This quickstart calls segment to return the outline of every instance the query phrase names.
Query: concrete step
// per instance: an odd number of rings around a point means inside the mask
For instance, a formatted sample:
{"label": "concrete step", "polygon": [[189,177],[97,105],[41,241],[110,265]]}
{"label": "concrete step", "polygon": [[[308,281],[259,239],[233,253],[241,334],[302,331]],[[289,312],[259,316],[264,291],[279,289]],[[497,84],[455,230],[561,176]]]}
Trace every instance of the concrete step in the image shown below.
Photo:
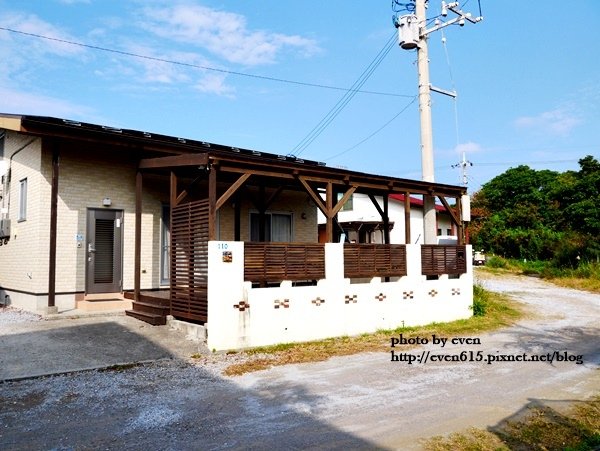
{"label": "concrete step", "polygon": [[124,299],[116,299],[109,299],[85,300],[77,301],[76,309],[80,310],[90,312],[113,311],[131,309],[132,307],[132,301]]}

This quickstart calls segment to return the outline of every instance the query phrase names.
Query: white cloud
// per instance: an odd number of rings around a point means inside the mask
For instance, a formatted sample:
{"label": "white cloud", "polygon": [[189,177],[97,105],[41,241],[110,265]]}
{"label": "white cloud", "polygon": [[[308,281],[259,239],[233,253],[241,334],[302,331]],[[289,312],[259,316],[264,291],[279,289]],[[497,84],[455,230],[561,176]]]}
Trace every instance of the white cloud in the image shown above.
{"label": "white cloud", "polygon": [[549,134],[557,136],[567,136],[578,125],[582,122],[578,115],[566,108],[558,108],[553,110],[544,112],[536,116],[525,116],[517,118],[515,122],[516,127],[523,129],[529,129],[540,133]]}
{"label": "white cloud", "polygon": [[[40,19],[35,14],[28,14],[12,13],[8,12],[0,18],[0,25],[7,28],[13,29],[32,34],[47,37],[53,39],[36,39],[30,38],[27,47],[27,52],[30,56],[32,53],[43,54],[51,54],[63,56],[83,53],[84,49],[82,47],[69,44],[59,41],[76,41],[66,33],[51,24]],[[5,41],[9,41],[15,38],[16,34],[5,31],[0,31],[0,40]]]}
{"label": "white cloud", "polygon": [[[127,47],[127,51],[136,54],[144,55],[151,58],[134,58],[123,61],[115,59],[111,68],[95,72],[100,76],[107,78],[124,77],[135,80],[136,84],[143,83],[153,85],[157,89],[162,89],[173,86],[181,87],[188,86],[204,93],[209,93],[232,98],[236,90],[224,82],[228,76],[224,73],[211,72],[201,68],[215,65],[196,54],[185,52],[170,52],[166,54],[158,54],[153,49],[135,44]],[[167,61],[176,61],[183,64],[172,64]]]}
{"label": "white cloud", "polygon": [[222,74],[211,73],[205,75],[195,86],[195,88],[202,92],[208,93],[212,93],[230,98],[234,98],[235,90],[233,87],[229,86],[224,83],[226,77]]}
{"label": "white cloud", "polygon": [[199,5],[179,4],[172,6],[157,8],[146,8],[142,10],[144,16],[141,26],[159,36],[202,47],[229,62],[250,65],[268,64],[274,62],[283,49],[291,48],[306,56],[310,56],[320,50],[315,41],[298,35],[288,35],[260,30],[252,30],[248,29],[246,18],[239,14],[213,9]]}
{"label": "white cloud", "polygon": [[25,114],[60,117],[64,118],[77,119],[93,117],[93,110],[87,107],[78,105],[61,99],[17,90],[0,87],[0,97],[2,100],[2,108],[3,112],[18,114]]}
{"label": "white cloud", "polygon": [[462,143],[458,144],[455,148],[455,152],[459,154],[462,154],[463,152],[468,153],[474,153],[482,151],[482,147],[477,143],[472,142],[468,141],[470,142]]}

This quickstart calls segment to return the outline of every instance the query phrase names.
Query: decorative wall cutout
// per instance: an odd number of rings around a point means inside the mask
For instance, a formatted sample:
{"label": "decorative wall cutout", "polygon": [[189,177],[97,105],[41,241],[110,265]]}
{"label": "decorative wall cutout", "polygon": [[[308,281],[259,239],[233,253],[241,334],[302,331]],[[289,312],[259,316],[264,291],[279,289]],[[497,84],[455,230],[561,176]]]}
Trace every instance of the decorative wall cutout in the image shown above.
{"label": "decorative wall cutout", "polygon": [[411,291],[404,291],[403,294],[403,299],[414,299],[414,293],[411,289]]}
{"label": "decorative wall cutout", "polygon": [[279,300],[275,300],[274,303],[274,307],[275,309],[279,309],[281,307],[285,308],[289,308],[289,299],[285,299],[281,301]]}
{"label": "decorative wall cutout", "polygon": [[383,294],[383,293],[379,293],[381,294],[375,296],[375,299],[381,302],[382,301],[385,299],[386,299],[386,295]]}
{"label": "decorative wall cutout", "polygon": [[357,303],[357,295],[345,295],[345,304],[356,303]]}
{"label": "decorative wall cutout", "polygon": [[460,295],[460,288],[453,288],[451,289],[452,295],[452,296],[456,295]]}
{"label": "decorative wall cutout", "polygon": [[237,309],[241,312],[245,311],[245,310],[250,308],[250,304],[245,301],[242,301],[238,303],[240,304],[234,304],[234,306],[233,307]]}
{"label": "decorative wall cutout", "polygon": [[315,298],[317,299],[312,300],[312,303],[317,306],[319,306],[324,303],[325,303],[325,300],[320,298],[320,297]]}
{"label": "decorative wall cutout", "polygon": [[428,293],[431,297],[435,297],[438,293],[437,290],[433,289],[428,292]]}

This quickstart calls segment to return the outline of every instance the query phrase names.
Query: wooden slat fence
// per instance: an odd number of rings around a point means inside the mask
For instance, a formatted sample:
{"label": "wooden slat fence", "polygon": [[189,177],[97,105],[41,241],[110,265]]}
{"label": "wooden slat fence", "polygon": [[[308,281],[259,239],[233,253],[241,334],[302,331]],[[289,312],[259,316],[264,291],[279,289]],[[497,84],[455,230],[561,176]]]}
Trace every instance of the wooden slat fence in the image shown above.
{"label": "wooden slat fence", "polygon": [[324,244],[282,243],[268,243],[246,242],[244,246],[244,280],[255,282],[280,282],[284,280],[297,281],[324,279],[325,275],[325,255]]}
{"label": "wooden slat fence", "polygon": [[208,200],[201,200],[178,205],[172,209],[171,224],[171,262],[170,288],[171,312],[173,316],[197,321],[206,322],[208,311],[207,294],[208,272]]}
{"label": "wooden slat fence", "polygon": [[388,277],[400,277],[407,275],[406,249],[405,245],[367,244],[344,244],[344,277],[349,278]]}
{"label": "wooden slat fence", "polygon": [[454,245],[421,245],[422,275],[462,274],[466,272],[466,247]]}

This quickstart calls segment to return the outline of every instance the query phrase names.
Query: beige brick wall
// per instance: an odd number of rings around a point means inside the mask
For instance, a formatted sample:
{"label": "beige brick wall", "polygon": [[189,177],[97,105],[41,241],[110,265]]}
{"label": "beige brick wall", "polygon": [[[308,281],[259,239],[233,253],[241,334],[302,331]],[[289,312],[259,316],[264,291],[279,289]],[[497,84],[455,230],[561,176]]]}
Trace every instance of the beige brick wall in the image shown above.
{"label": "beige brick wall", "polygon": [[[86,245],[87,235],[87,213],[89,208],[120,210],[124,211],[123,222],[123,289],[132,289],[134,281],[135,217],[135,174],[136,162],[128,153],[111,150],[89,150],[80,147],[61,150],[58,214],[57,257],[57,272],[56,287],[57,291],[84,291],[87,253]],[[155,288],[159,286],[160,239],[161,204],[160,188],[168,189],[157,185],[157,181],[151,179],[144,183],[144,192],[142,200],[142,223],[141,282],[142,288]],[[112,204],[109,208],[101,205],[104,198],[111,198]],[[76,235],[84,235],[81,247],[77,246]],[[50,170],[50,156],[45,154],[44,158]],[[166,190],[163,198],[169,198]],[[85,158],[80,157],[85,151]]]}
{"label": "beige brick wall", "polygon": [[[48,244],[44,234],[46,230],[43,223],[44,219],[44,208],[49,208],[49,204],[43,197],[47,182],[40,173],[41,159],[41,143],[40,139],[8,131],[5,137],[4,159],[7,168],[10,167],[10,173],[5,175],[3,187],[3,197],[0,206],[8,211],[8,216],[11,220],[11,237],[9,243],[0,247],[0,286],[6,288],[34,292],[47,291],[47,252]],[[18,219],[20,204],[19,198],[20,180],[27,178],[27,205],[26,220],[20,223]]]}
{"label": "beige brick wall", "polygon": [[[300,192],[288,191],[283,191],[275,202],[269,207],[268,212],[292,214],[292,240],[296,242],[318,242],[317,209],[313,202],[309,200],[308,194]],[[219,239],[224,240],[234,240],[234,211],[233,204],[230,200],[219,211],[218,215],[219,227]],[[243,201],[241,207],[240,219],[241,235],[241,241],[249,241],[249,224],[251,212],[257,212],[253,204],[248,201]]]}
{"label": "beige brick wall", "polygon": [[[123,288],[133,289],[134,265],[135,196],[135,173],[136,163],[127,152],[98,149],[90,149],[80,146],[61,149],[58,209],[56,292],[71,293],[85,291],[87,208],[103,208],[102,201],[106,196],[112,199],[111,209],[124,210]],[[5,159],[9,159],[14,152],[25,144],[31,143],[15,156],[12,163],[9,216],[13,226],[11,239],[8,245],[0,247],[0,286],[10,289],[38,293],[48,293],[48,272],[51,182],[51,154],[42,152],[41,140],[15,133],[9,133],[5,142]],[[144,183],[142,222],[142,288],[155,288],[159,286],[160,276],[160,243],[161,201],[168,201],[168,183],[149,178]],[[27,176],[28,183],[27,221],[17,222],[19,207],[19,181]],[[84,240],[78,248],[77,235],[83,235]]]}

